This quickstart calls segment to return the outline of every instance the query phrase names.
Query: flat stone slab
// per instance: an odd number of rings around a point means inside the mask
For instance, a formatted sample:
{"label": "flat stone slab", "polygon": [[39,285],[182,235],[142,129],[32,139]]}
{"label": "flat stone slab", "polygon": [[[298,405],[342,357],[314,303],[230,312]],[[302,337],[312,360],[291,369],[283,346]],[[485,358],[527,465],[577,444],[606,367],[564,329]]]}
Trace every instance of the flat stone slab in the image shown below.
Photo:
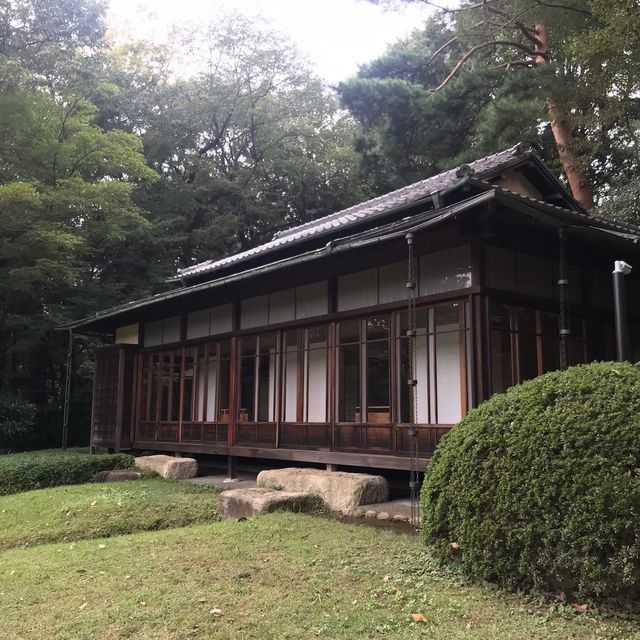
{"label": "flat stone slab", "polygon": [[332,511],[341,512],[348,515],[354,513],[360,506],[375,503],[380,503],[388,500],[388,483],[384,477],[366,474],[328,471],[305,468],[286,468],[282,469],[260,471],[258,475],[257,482],[258,487],[274,487],[289,491],[310,493],[320,497]]}
{"label": "flat stone slab", "polygon": [[185,479],[194,478],[197,474],[198,467],[196,459],[181,457],[181,458],[165,455],[150,455],[150,456],[135,457],[135,463],[137,467],[154,471],[164,478],[177,479]]}
{"label": "flat stone slab", "polygon": [[95,474],[93,478],[93,482],[114,482],[141,479],[142,473],[130,470],[124,470],[114,470],[102,471]]}
{"label": "flat stone slab", "polygon": [[316,496],[308,493],[298,492],[279,491],[274,489],[255,487],[251,488],[228,490],[220,494],[219,499],[218,513],[222,519],[239,519],[281,510],[300,512],[311,510],[317,507],[318,501]]}

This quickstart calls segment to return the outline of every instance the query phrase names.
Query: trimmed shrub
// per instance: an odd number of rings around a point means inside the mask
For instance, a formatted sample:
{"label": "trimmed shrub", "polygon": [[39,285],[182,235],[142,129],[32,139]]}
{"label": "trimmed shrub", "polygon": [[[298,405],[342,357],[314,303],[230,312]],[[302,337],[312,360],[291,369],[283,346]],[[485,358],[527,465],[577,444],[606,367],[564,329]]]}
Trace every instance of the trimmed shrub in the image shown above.
{"label": "trimmed shrub", "polygon": [[35,426],[36,416],[36,409],[34,405],[19,397],[8,395],[0,395],[0,449],[8,449],[20,446],[31,436]]}
{"label": "trimmed shrub", "polygon": [[68,451],[45,451],[11,454],[0,456],[0,496],[41,488],[90,482],[97,472],[115,469],[129,469],[134,467],[134,457],[127,454],[92,454]]}
{"label": "trimmed shrub", "polygon": [[423,537],[442,557],[457,558],[465,572],[477,579],[490,581],[507,588],[565,593],[569,595],[637,599],[640,595],[640,366],[626,363],[594,363],[544,375],[494,396],[472,412],[442,439],[427,469],[422,491]]}

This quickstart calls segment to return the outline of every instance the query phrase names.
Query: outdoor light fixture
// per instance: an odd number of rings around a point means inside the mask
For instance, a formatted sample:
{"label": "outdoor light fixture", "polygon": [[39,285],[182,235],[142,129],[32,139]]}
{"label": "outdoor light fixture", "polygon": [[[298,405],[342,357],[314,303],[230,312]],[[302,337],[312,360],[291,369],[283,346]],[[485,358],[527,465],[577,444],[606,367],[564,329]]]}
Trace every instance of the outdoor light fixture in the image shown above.
{"label": "outdoor light fixture", "polygon": [[614,261],[613,280],[614,307],[615,319],[616,343],[616,349],[617,361],[622,362],[628,359],[628,337],[627,318],[625,288],[624,277],[631,273],[633,267],[624,261]]}

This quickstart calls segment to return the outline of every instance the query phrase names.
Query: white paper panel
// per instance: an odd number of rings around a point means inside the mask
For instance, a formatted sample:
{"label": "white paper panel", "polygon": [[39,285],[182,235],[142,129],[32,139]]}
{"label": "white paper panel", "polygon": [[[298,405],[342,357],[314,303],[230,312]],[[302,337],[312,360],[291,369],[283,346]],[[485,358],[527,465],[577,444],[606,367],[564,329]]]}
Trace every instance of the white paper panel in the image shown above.
{"label": "white paper panel", "polygon": [[217,417],[217,393],[216,395],[217,387],[218,364],[216,359],[210,359],[208,363],[208,370],[207,385],[208,389],[207,398],[207,415],[206,417],[207,421],[215,421]]}
{"label": "white paper panel", "polygon": [[377,269],[374,268],[338,277],[338,311],[342,311],[359,308],[378,305],[378,299]]}
{"label": "white paper panel", "polygon": [[241,315],[240,324],[242,329],[260,326],[268,325],[268,294],[246,299],[241,302]]}
{"label": "white paper panel", "polygon": [[156,321],[145,324],[144,337],[144,346],[147,347],[157,346],[162,344],[162,320]]}
{"label": "white paper panel", "polygon": [[187,321],[187,339],[191,339],[209,336],[209,317],[210,313],[209,309],[205,309],[188,314]]}
{"label": "white paper panel", "polygon": [[294,347],[287,350],[285,357],[285,385],[284,410],[284,422],[296,422],[297,388],[297,373],[298,352]]}
{"label": "white paper panel", "polygon": [[461,382],[460,359],[460,345],[458,332],[436,334],[436,392],[438,413],[437,418],[439,424],[456,424],[461,418]]}
{"label": "white paper panel", "polygon": [[406,283],[407,277],[407,262],[399,262],[384,266],[379,269],[379,303],[382,304],[406,299],[407,295]]}
{"label": "white paper panel", "polygon": [[210,311],[210,335],[215,335],[232,331],[233,327],[233,308],[231,303],[212,307]]}
{"label": "white paper panel", "polygon": [[115,334],[115,342],[118,344],[132,344],[137,345],[139,341],[139,327],[138,323],[132,324],[117,328]]}
{"label": "white paper panel", "polygon": [[295,289],[289,289],[270,294],[269,299],[269,324],[274,324],[291,321],[295,319]]}
{"label": "white paper panel", "polygon": [[307,392],[307,404],[304,417],[307,422],[326,422],[327,418],[327,349],[312,349],[308,351],[308,382],[306,386]]}
{"label": "white paper panel", "polygon": [[419,282],[419,295],[430,295],[452,291],[465,288],[471,286],[471,263],[469,246],[461,246],[420,257]]}
{"label": "white paper panel", "polygon": [[166,344],[180,341],[180,316],[175,316],[173,317],[164,319],[162,333],[162,343]]}
{"label": "white paper panel", "polygon": [[295,315],[296,319],[301,319],[328,314],[328,285],[327,281],[322,281],[302,286],[296,288],[296,311]]}

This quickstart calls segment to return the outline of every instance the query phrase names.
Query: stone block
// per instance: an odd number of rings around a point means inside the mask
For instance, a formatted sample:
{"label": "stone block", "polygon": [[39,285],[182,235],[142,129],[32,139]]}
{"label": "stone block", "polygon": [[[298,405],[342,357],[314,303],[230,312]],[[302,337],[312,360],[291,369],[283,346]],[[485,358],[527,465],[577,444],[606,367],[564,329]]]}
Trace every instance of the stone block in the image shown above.
{"label": "stone block", "polygon": [[310,493],[279,491],[274,489],[253,487],[252,488],[228,490],[221,493],[219,499],[218,513],[222,519],[238,519],[282,510],[296,512],[310,511],[318,507],[318,498]]}
{"label": "stone block", "polygon": [[93,478],[93,482],[114,482],[140,479],[142,475],[140,472],[121,469],[123,470],[116,470],[102,471],[95,474]]}
{"label": "stone block", "polygon": [[181,458],[165,455],[149,455],[135,458],[135,463],[137,467],[154,471],[164,478],[177,479],[187,479],[196,477],[198,468],[197,461],[192,458]]}
{"label": "stone block", "polygon": [[333,472],[316,469],[304,468],[284,468],[286,469],[267,470],[260,472],[257,478],[257,485],[264,487],[278,487],[286,491],[302,492],[314,494],[320,497],[332,511],[341,511],[347,514],[353,514],[360,506],[388,501],[388,483],[384,477],[366,474],[342,472]]}

